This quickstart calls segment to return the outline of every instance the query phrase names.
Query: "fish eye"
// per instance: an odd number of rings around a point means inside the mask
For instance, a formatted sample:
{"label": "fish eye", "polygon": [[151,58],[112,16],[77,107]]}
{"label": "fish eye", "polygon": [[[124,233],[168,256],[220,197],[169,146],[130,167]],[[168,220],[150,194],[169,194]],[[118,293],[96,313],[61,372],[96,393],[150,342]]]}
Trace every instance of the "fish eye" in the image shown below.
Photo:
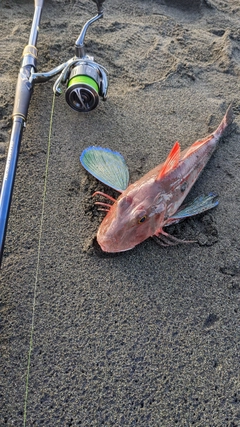
{"label": "fish eye", "polygon": [[139,219],[138,222],[139,223],[143,223],[146,219],[147,218],[145,214],[144,216]]}

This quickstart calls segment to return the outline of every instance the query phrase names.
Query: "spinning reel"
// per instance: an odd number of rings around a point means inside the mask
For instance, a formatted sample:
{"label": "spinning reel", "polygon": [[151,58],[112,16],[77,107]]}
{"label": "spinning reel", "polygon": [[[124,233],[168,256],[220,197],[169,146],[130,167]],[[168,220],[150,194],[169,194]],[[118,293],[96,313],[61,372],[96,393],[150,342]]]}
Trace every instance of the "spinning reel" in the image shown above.
{"label": "spinning reel", "polygon": [[48,80],[60,73],[60,74],[53,86],[53,90],[56,95],[62,95],[62,85],[66,84],[67,88],[65,95],[66,101],[71,108],[79,112],[88,112],[92,110],[98,105],[100,96],[105,101],[107,97],[108,82],[107,71],[104,67],[95,62],[93,56],[89,56],[85,51],[84,41],[87,30],[92,23],[103,17],[103,10],[102,5],[105,0],[93,0],[97,5],[98,14],[85,23],[75,44],[75,56],[66,62],[51,70],[49,72],[41,73],[32,72],[30,79],[30,83],[40,83]]}

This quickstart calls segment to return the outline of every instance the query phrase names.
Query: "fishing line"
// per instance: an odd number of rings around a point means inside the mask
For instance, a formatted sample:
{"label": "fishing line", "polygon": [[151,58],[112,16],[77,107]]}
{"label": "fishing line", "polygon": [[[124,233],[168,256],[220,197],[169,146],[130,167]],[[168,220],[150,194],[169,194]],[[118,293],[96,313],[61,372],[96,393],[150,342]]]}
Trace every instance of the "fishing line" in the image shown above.
{"label": "fishing line", "polygon": [[2,259],[12,196],[18,158],[23,131],[27,118],[28,110],[34,85],[45,82],[59,75],[53,86],[53,96],[50,120],[44,184],[42,202],[42,209],[40,222],[35,279],[33,289],[33,297],[32,316],[27,364],[23,419],[23,426],[26,426],[30,370],[31,357],[33,348],[33,342],[37,288],[39,275],[40,258],[47,185],[53,120],[55,97],[62,93],[62,87],[66,85],[65,97],[68,104],[75,111],[87,113],[97,107],[100,97],[104,102],[107,98],[108,82],[108,73],[106,69],[95,61],[92,55],[87,54],[84,41],[88,27],[103,17],[103,4],[105,0],[93,0],[97,7],[97,14],[88,20],[83,26],[79,36],[75,43],[75,55],[67,61],[46,72],[37,72],[37,39],[44,0],[34,0],[34,14],[28,44],[24,47],[16,88],[13,112],[13,122],[9,147],[0,196],[0,268]]}
{"label": "fishing line", "polygon": [[24,405],[23,418],[23,427],[27,426],[26,425],[27,413],[27,408],[29,385],[30,368],[31,360],[31,356],[33,348],[33,343],[34,325],[35,317],[36,299],[39,271],[40,262],[41,246],[43,227],[45,207],[47,188],[47,183],[49,167],[50,152],[51,146],[52,127],[55,101],[55,94],[53,94],[51,114],[50,117],[49,131],[46,160],[45,173],[44,185],[42,201],[42,209],[40,221],[39,236],[38,242],[37,259],[35,278],[34,287],[33,299],[32,316],[31,328],[29,346],[27,366],[26,380],[25,393]]}

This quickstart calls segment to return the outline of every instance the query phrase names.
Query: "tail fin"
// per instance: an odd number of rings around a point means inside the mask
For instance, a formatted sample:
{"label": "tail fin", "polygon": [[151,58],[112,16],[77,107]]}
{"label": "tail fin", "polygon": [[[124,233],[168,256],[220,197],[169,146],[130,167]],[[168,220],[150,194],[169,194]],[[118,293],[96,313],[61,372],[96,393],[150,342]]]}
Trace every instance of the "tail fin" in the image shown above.
{"label": "tail fin", "polygon": [[231,103],[228,108],[220,124],[214,133],[214,136],[219,137],[220,137],[227,127],[231,124],[233,120],[233,116],[232,103]]}

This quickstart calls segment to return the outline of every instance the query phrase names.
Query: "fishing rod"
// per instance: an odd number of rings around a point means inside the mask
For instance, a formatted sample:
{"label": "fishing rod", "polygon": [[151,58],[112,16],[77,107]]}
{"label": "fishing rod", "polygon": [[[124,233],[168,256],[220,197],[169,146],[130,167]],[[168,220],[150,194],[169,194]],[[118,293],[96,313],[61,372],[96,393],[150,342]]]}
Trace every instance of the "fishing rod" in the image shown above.
{"label": "fishing rod", "polygon": [[36,48],[40,23],[44,0],[34,0],[34,14],[28,43],[23,51],[21,67],[18,76],[12,118],[12,129],[3,179],[0,198],[0,267],[2,260],[6,233],[15,177],[18,158],[23,131],[26,121],[34,84],[45,82],[60,74],[52,87],[55,95],[61,95],[63,84],[67,88],[65,94],[66,101],[71,108],[79,112],[88,112],[94,109],[98,105],[100,96],[104,102],[107,96],[108,82],[107,71],[105,68],[94,61],[94,57],[87,54],[84,43],[85,36],[89,26],[99,19],[103,17],[103,4],[104,0],[93,0],[97,7],[97,15],[88,20],[83,26],[79,36],[75,43],[75,56],[51,70],[47,72],[37,72],[37,59],[38,53]]}

